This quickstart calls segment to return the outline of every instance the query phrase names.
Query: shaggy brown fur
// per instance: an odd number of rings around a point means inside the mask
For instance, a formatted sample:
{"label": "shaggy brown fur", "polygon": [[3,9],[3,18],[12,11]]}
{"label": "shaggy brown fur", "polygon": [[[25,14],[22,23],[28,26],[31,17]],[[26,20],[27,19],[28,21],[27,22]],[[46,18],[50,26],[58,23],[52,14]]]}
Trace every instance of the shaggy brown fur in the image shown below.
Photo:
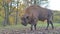
{"label": "shaggy brown fur", "polygon": [[[47,20],[47,27],[46,30],[47,28],[48,30],[49,22],[52,26],[53,29],[52,17],[53,19],[53,14],[51,10],[44,8],[41,7],[37,5],[34,5],[30,6],[25,9],[25,13],[22,18],[22,23],[23,25],[27,25],[28,23],[31,24],[31,31],[33,27],[33,25],[36,30],[36,25],[38,20],[43,21]],[[24,18],[24,19],[23,20],[23,18]]]}

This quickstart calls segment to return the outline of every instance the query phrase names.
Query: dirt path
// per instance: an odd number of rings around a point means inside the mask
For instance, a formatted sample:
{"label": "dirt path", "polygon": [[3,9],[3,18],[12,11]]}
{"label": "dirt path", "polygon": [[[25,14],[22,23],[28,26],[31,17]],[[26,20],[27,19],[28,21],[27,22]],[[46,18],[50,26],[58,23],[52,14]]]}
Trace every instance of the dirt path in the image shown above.
{"label": "dirt path", "polygon": [[45,30],[45,27],[37,27],[37,30],[30,31],[30,28],[20,28],[22,29],[18,28],[12,29],[6,28],[0,29],[0,34],[60,34],[60,27],[53,28],[55,29],[53,31],[50,27],[49,30]]}

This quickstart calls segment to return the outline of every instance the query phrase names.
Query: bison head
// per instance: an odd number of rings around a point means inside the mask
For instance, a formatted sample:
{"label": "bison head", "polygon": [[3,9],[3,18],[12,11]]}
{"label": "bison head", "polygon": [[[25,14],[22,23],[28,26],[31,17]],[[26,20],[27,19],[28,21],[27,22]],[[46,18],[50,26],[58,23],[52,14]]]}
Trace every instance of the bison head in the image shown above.
{"label": "bison head", "polygon": [[21,24],[25,26],[27,26],[28,22],[28,16],[23,16],[21,19]]}

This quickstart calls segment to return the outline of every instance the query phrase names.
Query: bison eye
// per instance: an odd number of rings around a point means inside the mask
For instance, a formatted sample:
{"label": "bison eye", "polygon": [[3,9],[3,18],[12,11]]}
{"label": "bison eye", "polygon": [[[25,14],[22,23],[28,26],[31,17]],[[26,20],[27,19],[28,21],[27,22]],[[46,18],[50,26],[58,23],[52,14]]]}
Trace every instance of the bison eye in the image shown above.
{"label": "bison eye", "polygon": [[28,19],[30,17],[27,16],[26,18]]}
{"label": "bison eye", "polygon": [[29,21],[30,17],[29,16],[26,17]]}

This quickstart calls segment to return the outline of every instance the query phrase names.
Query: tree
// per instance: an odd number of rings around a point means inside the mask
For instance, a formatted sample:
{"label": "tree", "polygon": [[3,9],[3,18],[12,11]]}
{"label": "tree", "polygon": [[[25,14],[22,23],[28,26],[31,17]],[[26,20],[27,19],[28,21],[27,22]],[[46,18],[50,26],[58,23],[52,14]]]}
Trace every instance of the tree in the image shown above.
{"label": "tree", "polygon": [[16,16],[16,20],[15,24],[17,24],[18,20],[18,6],[19,0],[17,0],[17,7]]}
{"label": "tree", "polygon": [[5,25],[9,25],[9,4],[10,0],[3,0],[3,5],[5,12],[5,18],[3,23],[4,27]]}

